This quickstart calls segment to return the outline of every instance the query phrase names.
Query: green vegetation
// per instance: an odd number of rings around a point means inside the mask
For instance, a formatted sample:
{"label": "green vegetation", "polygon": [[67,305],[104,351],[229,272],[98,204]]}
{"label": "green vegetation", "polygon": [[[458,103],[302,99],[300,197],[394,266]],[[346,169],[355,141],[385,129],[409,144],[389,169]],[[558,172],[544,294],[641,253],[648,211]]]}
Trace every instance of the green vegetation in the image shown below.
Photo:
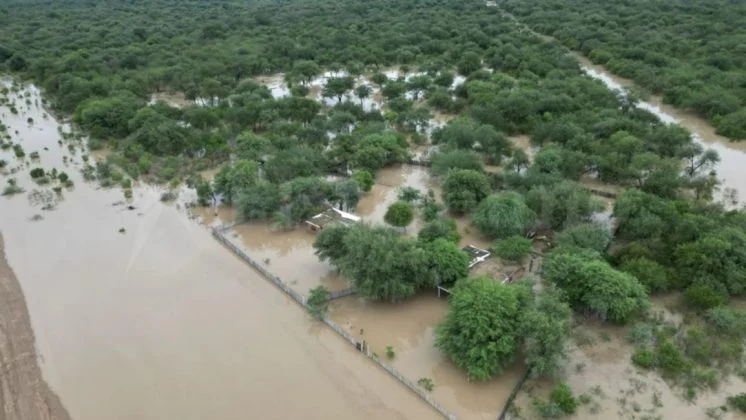
{"label": "green vegetation", "polygon": [[394,359],[396,355],[396,354],[392,346],[386,346],[386,354],[389,359]]}
{"label": "green vegetation", "polygon": [[[742,4],[698,0],[685,4],[642,3],[592,4],[586,0],[501,2],[500,7],[486,7],[483,0],[369,0],[304,0],[280,3],[267,0],[249,2],[156,0],[146,3],[68,0],[46,4],[23,0],[13,3],[12,13],[0,13],[0,69],[37,83],[56,111],[70,116],[85,133],[63,135],[67,141],[90,135],[89,148],[112,151],[107,161],[83,166],[84,179],[123,188],[125,196],[132,197],[131,180],[139,178],[178,186],[181,181],[196,189],[199,205],[231,204],[241,220],[266,220],[285,230],[329,207],[352,210],[374,186],[378,170],[413,159],[412,144],[432,143],[432,173],[442,184],[442,204],[434,193],[404,188],[384,219],[394,227],[410,226],[416,209],[426,223],[415,240],[387,227],[328,226],[315,237],[315,254],[334,265],[364,298],[399,302],[436,285],[454,286],[448,314],[437,330],[437,347],[475,378],[483,381],[500,373],[522,353],[533,376],[556,376],[562,364],[573,314],[618,323],[644,319],[650,293],[679,292],[690,309],[685,324],[677,328],[650,321],[629,333],[638,348],[633,363],[684,383],[690,390],[713,382],[714,369],[735,367],[742,359],[743,317],[724,306],[733,297],[746,295],[746,213],[715,204],[717,153],[694,144],[686,129],[661,123],[650,113],[583,74],[577,61],[558,44],[545,42],[500,13],[503,5],[538,30],[553,33],[562,43],[664,95],[665,100],[707,116],[722,133],[737,139],[744,128],[743,48],[733,27],[742,17]],[[459,233],[449,214],[467,217],[482,235],[496,242],[496,252],[506,260],[519,260],[532,249],[526,235],[545,236],[551,245],[542,264],[543,290],[535,295],[524,282],[505,286],[490,278],[467,279],[469,256],[458,248]],[[613,215],[616,226],[590,223],[603,205],[584,184],[590,179],[619,187]],[[557,415],[574,411],[577,402],[565,388],[544,407]],[[282,73],[291,95],[280,98],[255,78]],[[312,289],[308,299],[322,315],[328,290]],[[449,122],[431,132],[433,111],[445,112]],[[362,108],[367,99],[384,97],[386,110]],[[221,166],[212,183],[192,174]],[[516,148],[516,135],[527,136],[535,150]],[[387,78],[388,67],[397,67],[409,77]],[[23,192],[12,179],[3,194]],[[18,160],[26,156],[20,144],[11,145]],[[484,163],[501,166],[499,171],[485,171]],[[452,88],[456,72],[467,78]],[[68,175],[50,175],[68,186]],[[82,145],[60,142],[75,153]]]}
{"label": "green vegetation", "polygon": [[535,214],[526,204],[524,198],[520,194],[513,192],[503,192],[486,197],[479,205],[472,219],[473,224],[478,228],[483,235],[493,238],[507,238],[513,236],[524,234],[527,229],[533,226],[535,219]]}
{"label": "green vegetation", "polygon": [[433,390],[435,386],[433,381],[431,378],[423,377],[424,378],[420,378],[417,382],[418,385],[422,387],[428,391],[432,391]]}
{"label": "green vegetation", "polygon": [[746,412],[746,393],[741,393],[737,395],[731,396],[727,398],[728,403],[734,408],[742,412]]}
{"label": "green vegetation", "polygon": [[340,226],[330,226],[319,232],[314,243],[316,253],[322,261],[327,259],[341,271],[351,282],[353,286],[362,296],[377,300],[399,301],[411,296],[419,289],[425,287],[432,287],[438,284],[451,284],[467,276],[469,257],[454,244],[444,239],[435,239],[430,243],[402,237],[395,231],[387,228],[364,225],[357,225],[352,227]]}
{"label": "green vegetation", "polygon": [[532,249],[532,240],[529,239],[522,236],[512,236],[505,239],[497,241],[494,246],[494,250],[497,255],[502,258],[509,261],[519,261],[529,255]]}
{"label": "green vegetation", "polygon": [[643,1],[639,0],[609,4],[584,0],[519,1],[507,0],[502,6],[536,30],[554,37],[567,47],[580,52],[596,63],[623,77],[631,78],[646,89],[663,96],[664,101],[678,107],[692,110],[711,121],[722,135],[735,139],[746,139],[746,87],[736,82],[746,77],[746,52],[743,48],[742,24],[746,17],[746,5],[737,2],[696,0],[691,2]]}
{"label": "green vegetation", "polygon": [[384,216],[385,222],[392,226],[400,228],[406,228],[412,221],[414,217],[414,211],[411,205],[405,202],[394,202],[389,206]]}
{"label": "green vegetation", "polygon": [[746,313],[729,307],[721,306],[707,310],[699,315],[689,314],[686,324],[676,325],[663,321],[662,318],[651,316],[646,323],[637,324],[629,331],[628,340],[637,346],[632,358],[632,362],[643,369],[658,370],[665,378],[686,388],[690,394],[698,389],[711,389],[716,387],[723,375],[740,368],[744,351],[744,340],[746,336]]}
{"label": "green vegetation", "polygon": [[325,315],[328,308],[328,304],[329,290],[325,286],[321,285],[311,289],[306,302],[310,313],[317,318],[323,318]]}
{"label": "green vegetation", "polygon": [[[467,372],[471,379],[486,380],[501,373],[505,367],[513,363],[520,345],[527,340],[529,369],[537,376],[556,373],[559,367],[559,360],[564,356],[564,344],[568,336],[571,313],[567,305],[548,295],[547,299],[534,300],[530,287],[522,284],[506,286],[486,276],[459,281],[453,289],[446,318],[436,329],[436,346]],[[548,337],[543,334],[552,331],[556,331]]]}

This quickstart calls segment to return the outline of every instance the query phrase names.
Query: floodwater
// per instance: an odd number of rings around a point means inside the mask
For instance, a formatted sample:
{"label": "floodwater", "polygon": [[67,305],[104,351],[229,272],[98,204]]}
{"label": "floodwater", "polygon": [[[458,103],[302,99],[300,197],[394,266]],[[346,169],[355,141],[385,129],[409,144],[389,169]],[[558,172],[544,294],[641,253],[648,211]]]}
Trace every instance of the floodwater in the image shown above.
{"label": "floodwater", "polygon": [[[732,142],[728,139],[715,133],[715,129],[705,120],[689,112],[681,110],[663,103],[661,97],[652,96],[646,101],[639,101],[637,106],[654,114],[663,122],[667,124],[678,124],[688,129],[692,134],[693,140],[707,148],[712,148],[719,153],[721,160],[716,167],[718,177],[721,182],[721,188],[735,190],[742,201],[746,194],[746,142]],[[600,66],[593,64],[586,58],[576,53],[572,53],[581,63],[586,74],[591,77],[601,81],[610,89],[619,92],[624,92],[624,88],[635,86],[633,81],[615,76]]]}
{"label": "floodwater", "polygon": [[[725,397],[743,392],[746,388],[746,382],[735,377],[730,378],[719,386],[716,392],[698,391],[697,400],[690,404],[683,397],[684,389],[670,387],[658,374],[638,369],[629,362],[635,348],[625,340],[626,328],[603,325],[582,325],[583,336],[582,345],[574,342],[571,346],[565,374],[562,380],[570,386],[576,396],[584,394],[590,396],[591,400],[588,404],[580,405],[577,413],[571,418],[621,418],[625,419],[644,418],[658,418],[688,420],[708,418],[707,410],[712,409],[720,414],[719,419],[746,419],[746,415],[732,410],[721,412],[718,407],[725,405]],[[541,419],[531,407],[532,398],[539,398],[546,401],[554,384],[547,381],[536,381],[528,380],[514,403],[520,408],[521,419]]]}
{"label": "floodwater", "polygon": [[[401,303],[370,302],[355,296],[336,300],[330,306],[330,317],[359,340],[366,340],[373,351],[415,383],[421,378],[431,378],[435,386],[431,394],[437,401],[451,411],[460,419],[494,419],[499,415],[515,385],[522,375],[524,367],[521,363],[516,363],[499,376],[488,382],[468,382],[465,371],[457,366],[434,347],[434,328],[444,317],[448,309],[447,298],[437,298],[435,291],[427,291]],[[387,346],[391,346],[395,354],[394,358],[388,358],[386,350]]]}
{"label": "floodwater", "polygon": [[[75,420],[139,419],[226,419],[347,418],[388,419],[439,418],[437,413],[385,373],[356,352],[332,332],[310,319],[300,308],[211,238],[208,230],[190,220],[182,209],[159,202],[160,189],[149,187],[136,188],[133,201],[124,204],[121,189],[99,189],[84,182],[79,174],[80,146],[72,164],[61,160],[71,152],[58,142],[58,123],[43,117],[41,108],[22,109],[20,115],[12,116],[5,107],[0,112],[3,122],[19,132],[12,140],[22,144],[27,153],[38,149],[41,161],[32,165],[65,170],[76,185],[71,191],[63,190],[53,211],[45,211],[27,199],[28,192],[50,188],[33,185],[26,167],[15,175],[26,193],[0,199],[0,229],[5,239],[5,254],[23,287],[39,349],[43,374]],[[10,151],[1,151],[0,157],[18,166]],[[27,88],[31,100],[40,100],[37,89]],[[8,176],[0,176],[0,183],[5,186]],[[34,214],[42,216],[41,220],[29,221]],[[36,121],[30,125],[25,121],[30,115]]]}
{"label": "floodwater", "polygon": [[[427,193],[428,189],[437,190],[435,182],[430,177],[428,168],[419,166],[407,165],[396,165],[379,170],[376,175],[376,181],[371,190],[359,202],[356,209],[356,214],[362,217],[364,221],[376,224],[385,224],[384,217],[389,206],[398,200],[398,195],[401,188],[410,187],[420,190],[423,195]],[[423,224],[418,214],[412,224],[407,229],[408,233],[415,234]]]}

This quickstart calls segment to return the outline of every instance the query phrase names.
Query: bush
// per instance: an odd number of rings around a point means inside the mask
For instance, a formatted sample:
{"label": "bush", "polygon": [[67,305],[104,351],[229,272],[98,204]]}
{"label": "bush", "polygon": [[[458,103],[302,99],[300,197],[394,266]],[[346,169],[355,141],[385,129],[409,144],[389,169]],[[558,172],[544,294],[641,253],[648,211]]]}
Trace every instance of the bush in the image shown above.
{"label": "bush", "polygon": [[611,240],[611,234],[607,228],[601,225],[589,223],[590,224],[583,224],[571,227],[558,234],[553,238],[557,246],[574,246],[592,249],[601,252],[605,251]]}
{"label": "bush", "polygon": [[646,258],[642,257],[643,258],[628,259],[620,266],[620,270],[624,271],[636,277],[645,287],[651,293],[666,291],[669,283],[666,268],[659,264]]}
{"label": "bush", "polygon": [[41,178],[45,176],[45,172],[43,168],[35,168],[30,171],[30,176],[35,179]]}
{"label": "bush", "polygon": [[456,223],[451,218],[440,218],[426,223],[418,233],[418,240],[425,242],[432,242],[441,238],[454,243],[458,243],[460,239]]}
{"label": "bush", "polygon": [[168,190],[170,191],[166,191],[161,194],[160,201],[165,202],[173,201],[177,199],[177,195],[174,191]]}
{"label": "bush", "polygon": [[518,261],[524,258],[530,254],[532,250],[532,240],[521,236],[516,235],[507,238],[503,240],[497,241],[494,247],[495,253],[502,258],[511,261]]}
{"label": "bush", "polygon": [[657,355],[658,365],[667,376],[676,376],[686,371],[691,367],[691,363],[685,359],[676,345],[668,340],[661,343],[657,349]]}
{"label": "bush", "polygon": [[716,290],[710,286],[706,285],[691,285],[685,292],[684,296],[686,303],[694,309],[705,310],[713,308],[724,304],[727,300],[727,296],[723,293]]}
{"label": "bush", "polygon": [[307,302],[309,312],[315,317],[320,319],[324,317],[328,307],[328,302],[329,290],[325,286],[321,285],[310,290],[309,295]]}
{"label": "bush", "polygon": [[563,383],[557,386],[552,392],[550,396],[550,401],[556,404],[564,413],[569,415],[574,414],[577,408],[577,401],[572,392],[571,388],[567,384]]}
{"label": "bush", "polygon": [[631,358],[632,362],[636,365],[642,368],[647,369],[653,369],[656,364],[656,357],[654,352],[650,350],[643,348],[637,348]]}
{"label": "bush", "polygon": [[629,331],[627,335],[628,341],[636,345],[649,345],[653,343],[655,338],[653,325],[642,323],[633,326]]}
{"label": "bush", "polygon": [[387,346],[386,349],[386,354],[389,359],[394,359],[396,354],[392,346]]}
{"label": "bush", "polygon": [[727,336],[738,338],[743,337],[746,333],[746,313],[737,310],[726,306],[720,306],[708,310],[705,315],[705,319],[720,332]]}
{"label": "bush", "polygon": [[432,391],[434,388],[434,384],[432,379],[430,378],[424,377],[419,379],[417,383],[428,391]]}
{"label": "bush", "polygon": [[740,394],[728,397],[727,400],[728,404],[729,404],[736,409],[742,412],[746,412],[746,393],[740,393]]}

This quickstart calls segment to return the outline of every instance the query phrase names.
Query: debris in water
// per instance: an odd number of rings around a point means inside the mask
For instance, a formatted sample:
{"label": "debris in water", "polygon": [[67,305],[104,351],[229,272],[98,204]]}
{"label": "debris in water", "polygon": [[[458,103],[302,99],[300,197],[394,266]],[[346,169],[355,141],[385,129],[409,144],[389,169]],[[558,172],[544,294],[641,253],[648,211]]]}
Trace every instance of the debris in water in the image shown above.
{"label": "debris in water", "polygon": [[31,216],[29,220],[32,221],[39,221],[43,220],[43,216],[39,214],[33,214],[35,215]]}
{"label": "debris in water", "polygon": [[121,228],[117,231],[122,234],[124,234],[126,232],[125,228],[121,227],[123,228]]}

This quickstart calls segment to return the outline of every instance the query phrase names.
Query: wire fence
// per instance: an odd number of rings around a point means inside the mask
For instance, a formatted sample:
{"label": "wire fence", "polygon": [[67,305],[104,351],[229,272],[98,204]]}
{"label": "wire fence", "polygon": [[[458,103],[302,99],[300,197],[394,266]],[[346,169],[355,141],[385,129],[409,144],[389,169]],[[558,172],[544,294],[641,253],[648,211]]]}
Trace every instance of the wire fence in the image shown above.
{"label": "wire fence", "polygon": [[[372,353],[365,342],[359,341],[327,317],[323,317],[322,321],[348,342],[356,349],[389,373],[393,377],[411,390],[446,418],[450,420],[455,420],[456,416],[434,400],[431,395],[409,380],[391,366],[381,361],[378,356]],[[264,277],[273,283],[303,307],[309,309],[306,299],[278,277],[269,272],[265,267],[251,258],[224,234],[232,228],[233,224],[213,228],[212,233],[215,238]],[[337,292],[331,292],[330,296],[336,293],[341,293],[337,298],[351,295],[355,293],[351,288]]]}

